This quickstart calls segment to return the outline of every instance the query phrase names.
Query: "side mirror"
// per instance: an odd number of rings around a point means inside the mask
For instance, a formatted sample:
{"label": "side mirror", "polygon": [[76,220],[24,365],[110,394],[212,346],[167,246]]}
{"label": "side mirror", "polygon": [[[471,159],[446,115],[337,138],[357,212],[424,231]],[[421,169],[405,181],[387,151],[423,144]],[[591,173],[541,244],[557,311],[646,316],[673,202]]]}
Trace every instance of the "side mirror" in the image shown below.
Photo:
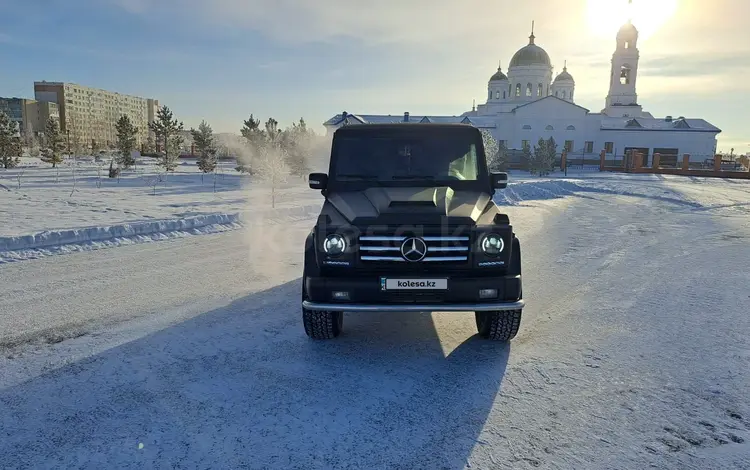
{"label": "side mirror", "polygon": [[508,178],[508,174],[504,172],[493,172],[490,174],[491,180],[491,184],[493,189],[505,189],[507,186]]}
{"label": "side mirror", "polygon": [[312,189],[316,189],[323,190],[327,188],[328,180],[328,175],[325,173],[310,173],[308,177],[309,187]]}

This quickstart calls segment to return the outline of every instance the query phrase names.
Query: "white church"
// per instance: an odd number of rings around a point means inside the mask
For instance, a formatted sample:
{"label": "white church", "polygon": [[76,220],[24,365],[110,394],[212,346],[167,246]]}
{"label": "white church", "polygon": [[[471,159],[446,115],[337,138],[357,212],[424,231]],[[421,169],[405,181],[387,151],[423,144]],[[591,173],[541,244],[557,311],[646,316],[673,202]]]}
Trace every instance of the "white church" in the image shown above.
{"label": "white church", "polygon": [[570,160],[598,160],[600,152],[604,149],[608,159],[620,158],[630,149],[644,153],[644,165],[649,165],[655,153],[659,153],[664,164],[681,162],[683,154],[690,154],[690,162],[701,162],[715,155],[720,129],[702,119],[669,116],[656,118],[644,110],[639,103],[636,88],[640,55],[638,47],[638,30],[629,21],[617,33],[615,50],[612,57],[609,91],[604,108],[599,112],[593,112],[575,103],[575,80],[566,67],[554,78],[550,57],[544,49],[535,43],[533,28],[527,45],[516,52],[511,60],[506,75],[500,68],[489,78],[486,102],[459,116],[416,116],[406,112],[402,115],[369,115],[340,113],[324,123],[329,135],[343,125],[371,123],[466,123],[488,131],[509,149],[522,149],[525,143],[533,147],[540,138],[554,137],[559,150],[567,149]]}

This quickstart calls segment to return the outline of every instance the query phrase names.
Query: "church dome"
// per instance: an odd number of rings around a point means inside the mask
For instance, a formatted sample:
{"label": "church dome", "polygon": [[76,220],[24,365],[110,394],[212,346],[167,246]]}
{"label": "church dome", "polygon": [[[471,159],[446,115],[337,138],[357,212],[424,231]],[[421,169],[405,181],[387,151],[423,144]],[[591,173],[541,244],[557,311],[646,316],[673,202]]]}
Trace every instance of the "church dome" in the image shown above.
{"label": "church dome", "polygon": [[628,22],[621,27],[618,32],[618,37],[621,36],[636,36],[638,35],[638,31],[636,27],[631,23],[633,22]]}
{"label": "church dome", "polygon": [[554,78],[554,83],[557,83],[561,81],[569,81],[575,83],[574,79],[571,74],[567,71],[567,66],[565,66],[560,74],[556,76],[555,80]]}
{"label": "church dome", "polygon": [[517,51],[512,58],[510,63],[510,67],[521,66],[526,66],[543,65],[551,68],[551,62],[549,56],[545,50],[534,43],[535,36],[534,36],[533,32],[529,38],[529,44]]}
{"label": "church dome", "polygon": [[499,65],[498,69],[494,75],[492,75],[489,81],[491,82],[496,81],[507,81],[508,77],[501,71],[501,67]]}

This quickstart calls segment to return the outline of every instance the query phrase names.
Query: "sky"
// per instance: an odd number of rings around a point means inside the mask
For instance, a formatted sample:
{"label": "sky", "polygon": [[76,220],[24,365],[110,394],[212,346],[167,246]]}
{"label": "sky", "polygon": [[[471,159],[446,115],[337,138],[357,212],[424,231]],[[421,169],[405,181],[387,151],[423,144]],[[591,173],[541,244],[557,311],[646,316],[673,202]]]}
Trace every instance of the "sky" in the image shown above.
{"label": "sky", "polygon": [[718,150],[750,153],[750,35],[750,1],[741,0],[633,0],[630,14],[625,0],[303,0],[0,0],[0,96],[33,97],[33,81],[64,81],[161,100],[190,128],[204,119],[218,132],[238,132],[250,114],[263,120],[273,116],[283,127],[302,117],[316,130],[323,132],[322,122],[342,111],[361,114],[459,115],[487,98],[487,82],[501,61],[504,71],[513,54],[527,43],[533,19],[537,43],[549,53],[557,75],[565,62],[576,81],[576,102],[596,113],[603,109],[616,33],[630,15],[641,33],[638,83],[639,102],[652,114],[703,118],[722,129]]}

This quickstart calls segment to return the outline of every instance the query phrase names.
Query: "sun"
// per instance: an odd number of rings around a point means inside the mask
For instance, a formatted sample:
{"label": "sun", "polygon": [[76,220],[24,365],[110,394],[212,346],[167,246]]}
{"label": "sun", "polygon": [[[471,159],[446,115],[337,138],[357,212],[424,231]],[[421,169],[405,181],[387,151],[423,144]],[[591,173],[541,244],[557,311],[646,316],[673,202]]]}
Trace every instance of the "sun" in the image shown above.
{"label": "sun", "polygon": [[630,19],[639,31],[641,39],[647,39],[658,31],[677,12],[678,0],[633,0],[631,5],[627,0],[587,0],[587,21],[591,30],[596,36],[612,38],[619,28]]}

